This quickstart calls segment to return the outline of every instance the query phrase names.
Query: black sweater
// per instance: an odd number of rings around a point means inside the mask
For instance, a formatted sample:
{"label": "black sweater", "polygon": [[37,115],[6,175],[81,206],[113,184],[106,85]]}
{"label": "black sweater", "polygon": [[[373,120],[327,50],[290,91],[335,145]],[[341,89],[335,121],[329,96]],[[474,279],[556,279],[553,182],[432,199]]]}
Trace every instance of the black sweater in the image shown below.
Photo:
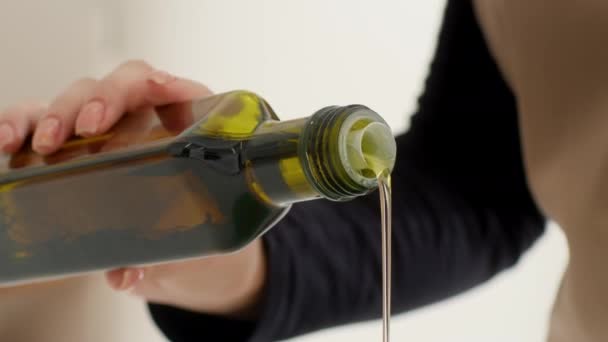
{"label": "black sweater", "polygon": [[[393,176],[393,308],[396,313],[410,310],[462,292],[487,280],[502,270],[513,265],[543,232],[545,221],[532,199],[524,176],[515,100],[490,55],[469,0],[453,0],[448,3],[436,53],[417,112],[407,133],[397,137],[398,154]],[[254,322],[235,321],[157,305],[150,305],[155,322],[172,341],[270,341],[283,339],[332,326],[379,318],[381,314],[381,242],[378,195],[374,194],[345,203],[313,201],[296,205],[282,221],[263,237],[268,255],[268,278],[259,319]]]}

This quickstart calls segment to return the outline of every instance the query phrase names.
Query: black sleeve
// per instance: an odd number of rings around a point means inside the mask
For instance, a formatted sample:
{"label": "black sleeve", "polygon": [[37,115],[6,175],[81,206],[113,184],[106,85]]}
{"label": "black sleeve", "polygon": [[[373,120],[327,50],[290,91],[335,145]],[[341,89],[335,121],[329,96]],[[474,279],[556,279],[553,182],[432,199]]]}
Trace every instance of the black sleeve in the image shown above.
{"label": "black sleeve", "polygon": [[[393,312],[404,312],[462,292],[485,281],[516,262],[521,255],[543,233],[545,221],[534,203],[527,186],[522,163],[515,101],[489,54],[469,1],[449,1],[435,60],[416,114],[407,133],[398,137],[398,157],[393,176],[393,244]],[[203,338],[212,341],[274,341],[341,324],[378,318],[381,314],[381,241],[378,194],[345,203],[314,201],[296,205],[283,221],[264,236],[269,270],[261,316],[257,322],[238,322],[151,305],[153,316],[162,330],[175,341],[194,341]]]}

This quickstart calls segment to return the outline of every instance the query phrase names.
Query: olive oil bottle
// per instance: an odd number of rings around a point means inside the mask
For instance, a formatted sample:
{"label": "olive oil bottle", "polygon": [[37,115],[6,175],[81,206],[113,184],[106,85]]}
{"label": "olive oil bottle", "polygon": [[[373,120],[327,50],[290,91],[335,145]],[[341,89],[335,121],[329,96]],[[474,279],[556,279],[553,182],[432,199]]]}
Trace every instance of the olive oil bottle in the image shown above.
{"label": "olive oil bottle", "polygon": [[261,97],[246,91],[234,91],[190,102],[127,114],[110,133],[99,137],[70,139],[56,154],[43,157],[26,148],[0,161],[0,284],[13,284],[131,265],[142,265],[230,252],[237,250],[259,237],[284,216],[292,203],[320,198],[342,201],[365,195],[378,187],[377,164],[392,170],[396,153],[395,141],[388,125],[378,114],[361,105],[326,107],[305,118],[281,121]]}

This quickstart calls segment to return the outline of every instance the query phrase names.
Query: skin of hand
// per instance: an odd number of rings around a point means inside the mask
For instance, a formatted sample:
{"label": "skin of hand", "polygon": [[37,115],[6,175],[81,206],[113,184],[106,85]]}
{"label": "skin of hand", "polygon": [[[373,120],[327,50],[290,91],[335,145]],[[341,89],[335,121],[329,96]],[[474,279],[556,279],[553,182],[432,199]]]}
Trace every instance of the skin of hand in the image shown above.
{"label": "skin of hand", "polygon": [[475,9],[491,51],[515,94],[518,104],[524,158],[529,185],[539,205],[548,217],[559,224],[567,237],[570,253],[570,260],[555,302],[550,323],[549,341],[599,342],[608,340],[608,273],[606,269],[608,238],[608,176],[608,68],[606,64],[608,60],[608,2],[592,0],[569,1],[565,0],[475,0]]}
{"label": "skin of hand", "polygon": [[[32,149],[42,155],[48,155],[58,150],[67,139],[73,136],[89,137],[103,134],[112,128],[125,113],[141,111],[151,108],[202,98],[213,94],[206,86],[191,80],[180,78],[154,68],[144,61],[132,60],[121,65],[100,80],[87,78],[76,81],[62,92],[48,105],[32,103],[16,105],[0,112],[0,150],[8,155],[19,150],[28,136],[32,135]],[[261,241],[257,240],[240,251],[230,254],[136,268],[126,268],[113,270],[106,273],[107,282],[114,290],[125,291],[151,302],[170,305],[194,311],[243,318],[254,318],[257,301],[264,286],[266,271],[264,249]],[[160,117],[162,123],[170,123],[172,119]]]}

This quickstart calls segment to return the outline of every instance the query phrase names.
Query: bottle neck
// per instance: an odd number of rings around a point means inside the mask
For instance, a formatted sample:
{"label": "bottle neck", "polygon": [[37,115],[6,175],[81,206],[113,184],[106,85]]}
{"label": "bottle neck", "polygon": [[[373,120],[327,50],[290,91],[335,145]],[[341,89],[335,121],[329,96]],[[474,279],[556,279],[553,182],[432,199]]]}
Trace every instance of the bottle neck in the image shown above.
{"label": "bottle neck", "polygon": [[379,168],[392,170],[395,156],[395,142],[389,127],[380,116],[362,105],[342,107],[328,107],[320,110],[310,117],[284,121],[268,121],[262,124],[251,138],[243,145],[243,158],[245,162],[245,172],[252,190],[267,202],[281,206],[322,197],[333,201],[343,201],[367,194],[377,187],[377,177]]}

